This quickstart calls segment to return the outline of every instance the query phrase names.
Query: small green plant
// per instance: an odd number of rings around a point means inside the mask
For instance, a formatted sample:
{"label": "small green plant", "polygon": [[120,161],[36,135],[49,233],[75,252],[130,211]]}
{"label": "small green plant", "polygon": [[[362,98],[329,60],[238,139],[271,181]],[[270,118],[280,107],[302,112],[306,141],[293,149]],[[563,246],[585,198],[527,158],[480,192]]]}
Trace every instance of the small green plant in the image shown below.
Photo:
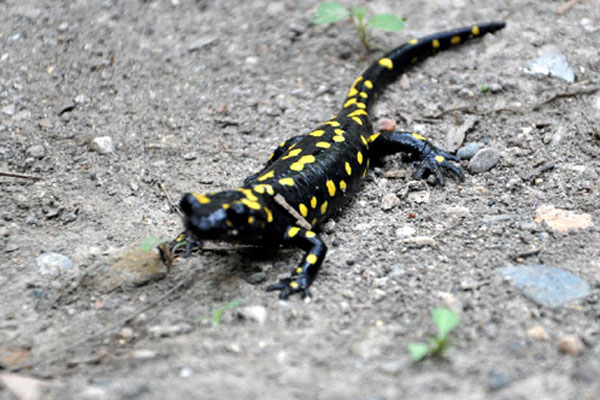
{"label": "small green plant", "polygon": [[148,253],[152,251],[155,247],[160,246],[163,242],[164,244],[165,240],[161,238],[153,237],[146,237],[141,244],[140,247],[143,252]]}
{"label": "small green plant", "polygon": [[367,51],[371,51],[370,35],[369,28],[373,28],[391,31],[401,31],[404,27],[404,19],[392,14],[376,14],[368,18],[366,8],[357,6],[353,7],[350,11],[341,4],[335,1],[330,1],[319,4],[312,22],[317,25],[338,22],[349,18],[352,22],[356,30],[360,40]]}
{"label": "small green plant", "polygon": [[448,334],[459,324],[459,315],[445,308],[437,308],[432,311],[432,317],[438,331],[437,337],[431,337],[428,339],[428,343],[411,343],[408,345],[408,349],[413,360],[416,362],[420,361],[428,356],[441,356],[447,350],[449,341]]}
{"label": "small green plant", "polygon": [[486,85],[482,85],[481,88],[481,93],[485,93],[484,94],[488,92],[489,91],[489,87]]}
{"label": "small green plant", "polygon": [[220,308],[213,309],[212,312],[212,324],[214,327],[218,327],[225,312],[233,309],[241,305],[242,303],[241,301],[237,300],[233,300],[224,306]]}

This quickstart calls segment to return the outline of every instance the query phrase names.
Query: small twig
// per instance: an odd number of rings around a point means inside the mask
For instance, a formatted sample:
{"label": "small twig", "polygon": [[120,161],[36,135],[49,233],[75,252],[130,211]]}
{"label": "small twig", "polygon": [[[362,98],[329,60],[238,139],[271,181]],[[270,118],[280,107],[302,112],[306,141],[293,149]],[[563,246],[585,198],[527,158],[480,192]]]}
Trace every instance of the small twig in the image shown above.
{"label": "small twig", "polygon": [[312,225],[305,219],[292,207],[288,203],[285,198],[278,193],[274,196],[274,200],[296,219],[296,223],[298,226],[308,230],[312,229]]}
{"label": "small twig", "polygon": [[183,217],[183,214],[179,208],[173,201],[168,192],[165,185],[162,182],[161,184],[160,182],[159,187],[164,194],[172,208],[178,213],[180,217]]}
{"label": "small twig", "polygon": [[532,109],[533,111],[537,110],[543,106],[555,101],[556,100],[561,98],[565,98],[572,97],[584,94],[592,94],[599,90],[600,90],[600,86],[591,86],[593,87],[588,87],[577,90],[573,92],[562,92],[554,95],[548,99],[544,101],[533,106]]}
{"label": "small twig", "polygon": [[580,0],[569,0],[567,3],[557,9],[557,14],[559,15],[563,15],[567,12],[574,6],[580,2]]}
{"label": "small twig", "polygon": [[527,250],[511,255],[512,260],[517,260],[520,258],[528,257],[530,256],[537,255],[544,249],[541,247],[536,247],[538,248],[534,248]]}
{"label": "small twig", "polygon": [[4,176],[17,178],[28,179],[36,180],[40,180],[44,179],[43,177],[39,176],[30,175],[15,173],[10,172],[0,171],[0,176]]}
{"label": "small twig", "polygon": [[197,273],[196,269],[195,272],[190,273],[188,279],[184,279],[161,296],[155,299],[146,305],[135,310],[133,312],[114,323],[89,336],[79,340],[69,345],[64,348],[51,351],[44,359],[23,364],[7,368],[12,372],[17,372],[27,368],[31,368],[43,363],[50,364],[63,360],[64,354],[78,347],[83,344],[103,336],[108,333],[117,329],[144,312],[150,309],[167,298],[172,294],[176,292],[189,283],[192,282],[193,278]]}

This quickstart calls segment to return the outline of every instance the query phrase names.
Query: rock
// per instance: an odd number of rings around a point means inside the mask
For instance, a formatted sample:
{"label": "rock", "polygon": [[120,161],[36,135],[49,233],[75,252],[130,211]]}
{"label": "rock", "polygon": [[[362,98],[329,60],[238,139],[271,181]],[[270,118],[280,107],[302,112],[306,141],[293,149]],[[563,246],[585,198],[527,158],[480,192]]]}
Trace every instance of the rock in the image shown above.
{"label": "rock", "polygon": [[267,311],[265,307],[261,306],[247,306],[245,307],[241,307],[236,310],[239,317],[243,319],[256,321],[262,326],[266,320],[267,316]]}
{"label": "rock", "polygon": [[114,148],[112,138],[108,136],[104,136],[102,137],[97,137],[92,140],[90,147],[91,149],[101,154],[108,154],[113,152]]}
{"label": "rock", "polygon": [[183,155],[184,160],[189,161],[191,161],[197,159],[197,154],[193,152],[188,152]]}
{"label": "rock", "polygon": [[595,367],[591,361],[582,365],[577,366],[572,374],[572,379],[583,383],[590,384],[596,382],[600,379],[600,370],[596,366]]}
{"label": "rock", "polygon": [[381,203],[381,208],[385,211],[391,210],[393,208],[400,204],[400,199],[394,194],[389,193],[383,196]]}
{"label": "rock", "polygon": [[590,292],[590,285],[585,281],[573,274],[558,268],[541,265],[528,265],[530,266],[513,267],[511,266],[502,268],[498,271],[502,277],[510,279],[512,283],[520,293],[530,300],[540,305],[552,308],[557,308],[574,300],[586,297]]}
{"label": "rock", "polygon": [[109,276],[108,283],[112,289],[125,285],[138,286],[163,278],[166,272],[166,268],[163,263],[157,251],[145,252],[140,248],[133,248],[124,252],[118,261],[109,268],[108,273]]}
{"label": "rock", "polygon": [[585,348],[585,345],[579,337],[575,335],[563,335],[559,340],[559,347],[561,351],[567,354],[578,356],[582,354]]}
{"label": "rock", "polygon": [[416,229],[411,226],[407,225],[403,226],[404,227],[398,228],[395,232],[396,236],[402,238],[413,236],[416,232]]}
{"label": "rock", "polygon": [[157,357],[157,353],[155,351],[147,349],[141,349],[137,350],[133,350],[129,355],[128,358],[142,360],[152,359]]}
{"label": "rock", "polygon": [[134,334],[134,330],[130,327],[124,327],[120,330],[119,335],[120,337],[124,339],[128,340],[132,338]]}
{"label": "rock", "polygon": [[190,332],[192,329],[192,325],[185,323],[178,324],[169,326],[151,326],[147,329],[149,334],[155,337],[166,337],[175,336],[186,333]]}
{"label": "rock", "polygon": [[473,126],[477,120],[475,116],[467,115],[464,120],[459,126],[452,127],[448,132],[445,139],[444,149],[449,152],[453,152],[457,151],[464,141],[466,134]]}
{"label": "rock", "polygon": [[560,51],[554,51],[531,61],[527,62],[527,72],[531,74],[537,74],[553,76],[564,80],[571,83],[575,81],[575,75],[566,58]]}
{"label": "rock", "polygon": [[593,224],[591,215],[586,213],[581,214],[571,211],[556,208],[552,205],[546,205],[544,204],[537,208],[535,221],[540,225],[543,221],[552,231],[563,232],[568,232],[588,228]]}
{"label": "rock", "polygon": [[465,88],[460,88],[457,93],[459,97],[466,98],[472,98],[475,96],[473,92],[469,89]]}
{"label": "rock", "polygon": [[42,398],[41,388],[42,386],[42,381],[29,377],[16,374],[2,374],[0,377],[0,382],[17,400],[37,400]]}
{"label": "rock", "polygon": [[471,158],[467,167],[468,170],[473,173],[481,173],[489,170],[497,164],[499,160],[499,154],[497,150],[492,148],[482,148]]}
{"label": "rock", "polygon": [[594,25],[593,21],[591,19],[587,18],[584,18],[580,20],[580,24],[584,30],[591,33],[596,31],[600,29],[600,27]]}
{"label": "rock", "polygon": [[15,113],[16,109],[14,104],[10,104],[6,106],[5,106],[0,109],[0,112],[9,116],[13,116]]}
{"label": "rock", "polygon": [[545,331],[543,327],[538,324],[537,324],[527,330],[527,336],[532,339],[540,341],[545,341],[549,340],[549,336],[547,332]]}
{"label": "rock", "polygon": [[510,384],[510,379],[503,373],[501,372],[491,371],[488,377],[488,381],[487,386],[490,391],[497,391],[506,387]]}
{"label": "rock", "polygon": [[474,142],[470,142],[459,148],[456,154],[460,159],[470,159],[480,150],[480,146],[478,143]]}
{"label": "rock", "polygon": [[27,150],[27,155],[34,158],[38,159],[42,159],[45,155],[45,149],[43,146],[39,145],[33,145],[35,146],[30,146]]}
{"label": "rock", "polygon": [[497,83],[492,83],[488,85],[488,90],[492,93],[497,93],[503,90],[503,88],[501,84]]}
{"label": "rock", "polygon": [[417,247],[432,246],[436,245],[435,244],[435,240],[431,237],[427,236],[416,236],[414,237],[404,238],[403,242],[409,245],[413,245]]}
{"label": "rock", "polygon": [[179,377],[182,378],[188,378],[192,375],[192,371],[191,368],[187,367],[183,367],[185,368],[181,368],[179,372]]}
{"label": "rock", "polygon": [[394,131],[396,127],[396,121],[392,119],[381,119],[378,124],[379,130],[390,131]]}
{"label": "rock", "polygon": [[36,264],[38,265],[40,274],[43,275],[54,276],[58,276],[72,269],[72,261],[67,257],[63,255],[56,253],[44,253],[36,258]]}

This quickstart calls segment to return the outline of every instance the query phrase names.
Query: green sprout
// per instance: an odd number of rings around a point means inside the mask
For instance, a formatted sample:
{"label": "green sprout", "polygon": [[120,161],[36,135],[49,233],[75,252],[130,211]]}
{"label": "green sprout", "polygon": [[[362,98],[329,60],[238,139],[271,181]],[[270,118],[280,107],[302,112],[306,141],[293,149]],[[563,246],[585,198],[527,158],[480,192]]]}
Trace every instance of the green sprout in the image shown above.
{"label": "green sprout", "polygon": [[489,87],[486,85],[482,85],[481,88],[481,92],[483,93],[487,93],[489,91]]}
{"label": "green sprout", "polygon": [[150,252],[156,247],[160,246],[161,244],[166,242],[164,239],[155,237],[146,237],[143,241],[140,246],[141,250],[145,253],[149,253]]}
{"label": "green sprout", "polygon": [[354,7],[349,11],[341,4],[335,1],[319,3],[313,21],[314,24],[318,25],[338,22],[349,18],[352,22],[356,30],[362,44],[369,53],[371,50],[369,28],[374,28],[389,31],[401,31],[404,27],[404,19],[392,14],[376,14],[368,18],[366,8],[358,6]]}
{"label": "green sprout", "polygon": [[212,325],[217,328],[220,324],[222,318],[226,311],[228,311],[241,305],[242,303],[241,301],[237,300],[233,300],[224,306],[220,308],[217,308],[212,310]]}
{"label": "green sprout", "polygon": [[445,308],[437,308],[432,311],[432,317],[438,331],[437,337],[432,337],[428,338],[428,343],[411,343],[408,345],[408,349],[413,361],[418,362],[428,356],[442,356],[449,346],[449,341],[448,334],[459,324],[459,315]]}

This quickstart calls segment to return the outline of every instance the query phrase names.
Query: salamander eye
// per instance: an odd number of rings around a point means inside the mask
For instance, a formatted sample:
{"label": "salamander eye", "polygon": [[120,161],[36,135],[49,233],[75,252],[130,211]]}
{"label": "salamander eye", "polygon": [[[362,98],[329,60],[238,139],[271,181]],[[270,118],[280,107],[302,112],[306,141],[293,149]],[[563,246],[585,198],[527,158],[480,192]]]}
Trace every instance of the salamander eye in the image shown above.
{"label": "salamander eye", "polygon": [[233,203],[227,210],[227,219],[231,221],[235,225],[240,225],[246,223],[249,215],[248,208],[244,204],[238,203]]}

